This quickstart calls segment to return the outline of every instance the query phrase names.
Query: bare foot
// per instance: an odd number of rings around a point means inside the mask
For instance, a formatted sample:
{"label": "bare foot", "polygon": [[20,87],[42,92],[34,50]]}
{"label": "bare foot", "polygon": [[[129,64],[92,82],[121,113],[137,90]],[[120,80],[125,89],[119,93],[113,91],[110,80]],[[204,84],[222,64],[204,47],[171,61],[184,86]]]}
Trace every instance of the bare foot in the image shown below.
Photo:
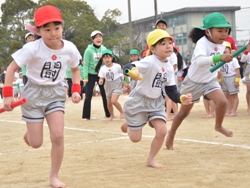
{"label": "bare foot", "polygon": [[167,148],[167,149],[172,150],[173,150],[173,147],[174,135],[172,135],[171,130],[171,128],[168,132],[166,139],[166,143],[165,144]]}
{"label": "bare foot", "polygon": [[226,114],[227,117],[233,117],[238,115],[235,113],[229,113],[231,114]]}
{"label": "bare foot", "polygon": [[81,119],[84,121],[88,121],[90,119],[84,118]]}
{"label": "bare foot", "polygon": [[121,130],[123,133],[127,133],[127,125],[125,121],[121,126]]}
{"label": "bare foot", "polygon": [[216,116],[213,114],[206,114],[201,117],[203,118],[214,118]]}
{"label": "bare foot", "polygon": [[111,121],[116,117],[112,115],[111,115],[109,118],[110,122]]}
{"label": "bare foot", "polygon": [[65,188],[66,186],[66,184],[62,182],[56,177],[52,178],[51,176],[50,181],[50,185],[54,188]]}
{"label": "bare foot", "polygon": [[124,114],[122,112],[120,115],[120,119],[124,119]]}
{"label": "bare foot", "polygon": [[233,132],[228,130],[225,128],[221,126],[222,127],[216,128],[215,126],[215,130],[219,132],[228,137],[233,137]]}
{"label": "bare foot", "polygon": [[173,119],[175,118],[171,117],[167,119],[167,122],[173,121]]}
{"label": "bare foot", "polygon": [[163,168],[163,165],[158,163],[153,160],[151,161],[147,160],[146,165],[146,166],[156,168]]}
{"label": "bare foot", "polygon": [[30,145],[28,139],[27,132],[28,131],[26,131],[23,138],[25,142],[29,147]]}

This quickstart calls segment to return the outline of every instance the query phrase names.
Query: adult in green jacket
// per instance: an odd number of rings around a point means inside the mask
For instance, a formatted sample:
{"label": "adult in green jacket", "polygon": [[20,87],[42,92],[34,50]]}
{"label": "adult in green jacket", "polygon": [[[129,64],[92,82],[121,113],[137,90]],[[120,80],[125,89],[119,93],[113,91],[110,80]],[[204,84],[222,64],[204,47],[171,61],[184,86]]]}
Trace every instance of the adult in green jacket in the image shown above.
{"label": "adult in green jacket", "polygon": [[[88,46],[84,53],[83,58],[84,56],[84,62],[83,71],[85,90],[86,88],[85,98],[83,106],[82,119],[85,120],[89,120],[91,115],[91,102],[93,94],[93,90],[96,81],[98,83],[99,79],[98,74],[95,70],[95,68],[98,62],[102,55],[102,51],[107,48],[105,48],[102,44],[103,40],[103,35],[100,31],[96,30],[92,32],[90,36],[93,43],[89,45]],[[107,102],[104,87],[103,85],[99,85],[100,91],[102,98],[103,102],[103,106],[105,113],[106,118],[107,117],[111,117],[107,107]]]}

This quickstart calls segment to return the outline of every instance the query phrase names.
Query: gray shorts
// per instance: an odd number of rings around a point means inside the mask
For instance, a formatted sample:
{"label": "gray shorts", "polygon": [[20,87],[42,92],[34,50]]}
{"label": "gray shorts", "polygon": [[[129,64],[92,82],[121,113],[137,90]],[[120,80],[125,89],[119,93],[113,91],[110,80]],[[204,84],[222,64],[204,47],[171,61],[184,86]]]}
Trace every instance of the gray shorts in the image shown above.
{"label": "gray shorts", "polygon": [[245,70],[245,78],[244,82],[250,83],[250,76],[249,78],[250,74],[250,66],[248,63]]}
{"label": "gray shorts", "polygon": [[188,93],[192,94],[192,102],[197,103],[199,102],[200,98],[202,95],[205,96],[209,93],[210,93],[215,90],[221,90],[221,87],[217,80],[217,78],[213,80],[208,83],[199,83],[191,81],[187,76],[186,76],[183,82],[182,83],[180,91],[181,94],[188,94]]}
{"label": "gray shorts", "polygon": [[[130,130],[140,130],[144,127],[147,122],[152,120],[155,119],[161,119],[166,122],[165,101],[165,100],[161,94],[157,99],[152,99],[139,94],[134,91],[136,90],[132,90],[132,91],[127,99],[124,104],[123,109],[124,114],[126,122]],[[151,123],[148,124],[152,127],[153,127]]]}
{"label": "gray shorts", "polygon": [[234,94],[239,93],[239,87],[236,88],[235,85],[235,81],[236,75],[228,77],[223,77],[222,82],[222,87],[221,87],[223,92],[225,93]]}
{"label": "gray shorts", "polygon": [[22,110],[22,119],[27,122],[42,122],[44,121],[44,117],[49,114],[56,111],[63,111],[64,113],[64,109],[66,98],[66,93],[64,88],[62,84],[54,85],[38,85],[29,81],[28,81],[24,87],[22,97],[26,98],[27,102],[21,106]]}
{"label": "gray shorts", "polygon": [[122,94],[123,81],[122,78],[119,78],[113,81],[105,81],[104,87],[106,95],[106,98],[110,99],[112,95],[112,94],[116,94],[118,95]]}

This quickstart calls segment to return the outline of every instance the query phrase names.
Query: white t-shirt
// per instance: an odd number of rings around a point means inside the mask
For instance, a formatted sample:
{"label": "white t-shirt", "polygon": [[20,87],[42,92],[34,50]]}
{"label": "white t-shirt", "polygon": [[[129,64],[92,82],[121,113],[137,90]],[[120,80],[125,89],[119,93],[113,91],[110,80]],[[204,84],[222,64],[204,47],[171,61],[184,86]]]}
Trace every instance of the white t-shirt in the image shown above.
{"label": "white t-shirt", "polygon": [[181,70],[178,70],[178,65],[177,68],[177,74],[176,72],[177,77],[181,77],[183,75],[184,71],[183,70],[187,68],[187,66],[184,60],[183,61],[183,65]]}
{"label": "white t-shirt", "polygon": [[223,78],[224,77],[228,77],[236,75],[236,69],[239,68],[240,68],[240,66],[237,59],[235,58],[233,58],[233,60],[231,62],[227,63],[224,64],[220,69],[222,73]]}
{"label": "white t-shirt", "polygon": [[175,82],[174,74],[174,70],[172,64],[169,63],[171,62],[163,62],[158,59],[155,55],[149,55],[151,56],[147,56],[139,61],[133,62],[131,64],[135,64],[139,71],[142,77],[142,80],[138,80],[137,83],[136,87],[133,89],[137,91],[136,92],[149,98],[157,98],[161,95],[162,91],[162,89],[166,86],[176,85]]}
{"label": "white t-shirt", "polygon": [[207,56],[205,57],[213,56],[219,54],[223,54],[225,49],[225,43],[221,44],[215,44],[211,42],[204,36],[202,38],[197,41],[192,57],[191,62],[191,64],[189,68],[188,73],[187,75],[189,79],[195,82],[202,83],[208,83],[212,80],[216,78],[218,73],[218,70],[211,73],[209,69],[213,67],[211,65],[207,65],[202,67],[199,67],[196,62],[196,58],[202,56]]}
{"label": "white t-shirt", "polygon": [[81,56],[75,45],[71,42],[66,40],[61,40],[64,44],[63,48],[59,50],[53,50],[46,46],[42,38],[33,42],[27,43],[23,46],[23,48],[15,52],[12,57],[20,68],[26,65],[27,72],[26,76],[27,76],[29,80],[40,85],[55,85],[63,81],[66,75],[66,69],[67,65],[73,68],[78,67],[79,62],[81,58]]}
{"label": "white t-shirt", "polygon": [[105,79],[106,81],[110,81],[117,80],[119,77],[120,79],[120,74],[124,73],[122,71],[121,65],[117,64],[118,63],[113,63],[112,67],[108,67],[105,65],[103,65],[100,69],[98,76]]}
{"label": "white t-shirt", "polygon": [[250,53],[249,53],[246,55],[243,53],[240,61],[242,62],[246,62],[247,66],[248,65],[250,64]]}

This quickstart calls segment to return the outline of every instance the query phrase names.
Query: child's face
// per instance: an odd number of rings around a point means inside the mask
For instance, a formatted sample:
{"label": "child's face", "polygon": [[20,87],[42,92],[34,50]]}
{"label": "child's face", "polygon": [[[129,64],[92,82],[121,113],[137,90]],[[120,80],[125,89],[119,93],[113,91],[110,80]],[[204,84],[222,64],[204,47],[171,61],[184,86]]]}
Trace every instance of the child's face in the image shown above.
{"label": "child's face", "polygon": [[231,51],[227,46],[224,51],[224,54],[231,54]]}
{"label": "child's face", "polygon": [[228,36],[228,33],[229,29],[227,28],[212,28],[208,30],[206,30],[206,35],[207,35],[209,40],[214,43],[217,44],[222,44]]}
{"label": "child's face", "polygon": [[167,27],[164,23],[160,22],[156,25],[156,29],[160,29],[165,30],[167,29]]}
{"label": "child's face", "polygon": [[152,53],[159,57],[162,61],[166,61],[166,58],[170,56],[173,52],[173,47],[172,40],[169,38],[164,38],[162,42],[158,43],[154,46],[151,46],[150,49]]}
{"label": "child's face", "polygon": [[35,37],[33,35],[29,35],[26,39],[26,43],[30,42],[35,40]]}
{"label": "child's face", "polygon": [[61,38],[62,40],[62,36],[63,28],[62,24],[56,24],[52,22],[50,22],[44,26],[39,28],[37,32],[41,37],[46,45],[50,48],[53,49],[61,49],[63,44],[62,43]]}
{"label": "child's face", "polygon": [[112,61],[113,58],[109,55],[105,55],[102,57],[104,64],[105,62],[105,65],[109,67],[110,66],[111,66],[113,62]]}
{"label": "child's face", "polygon": [[92,40],[95,45],[100,46],[102,45],[103,39],[102,35],[101,34],[97,34],[93,40]]}
{"label": "child's face", "polygon": [[131,53],[130,58],[132,62],[137,61],[138,61],[139,57],[137,54],[132,54]]}

